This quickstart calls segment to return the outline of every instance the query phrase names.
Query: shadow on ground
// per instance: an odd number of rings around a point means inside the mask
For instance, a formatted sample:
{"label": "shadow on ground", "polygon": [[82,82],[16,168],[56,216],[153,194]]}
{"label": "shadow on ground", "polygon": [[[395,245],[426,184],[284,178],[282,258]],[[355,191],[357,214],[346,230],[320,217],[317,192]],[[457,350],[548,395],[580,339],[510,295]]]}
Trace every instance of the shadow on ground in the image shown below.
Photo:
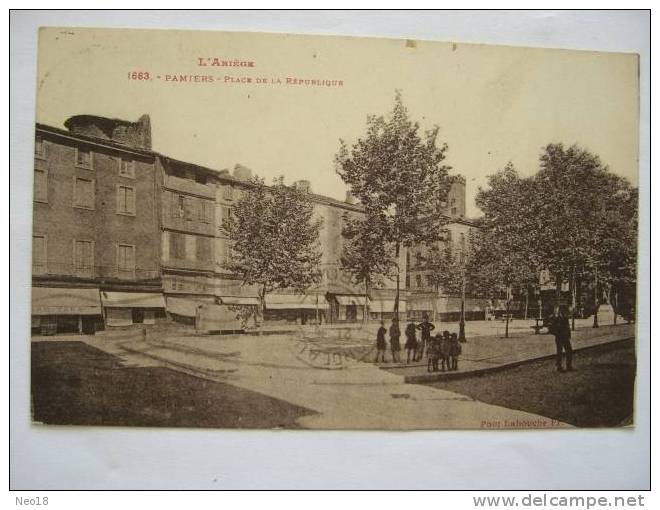
{"label": "shadow on ground", "polygon": [[634,339],[623,343],[613,344],[576,352],[573,357],[577,371],[561,373],[554,372],[554,360],[548,360],[533,362],[499,372],[462,379],[426,384],[432,387],[456,392],[486,403],[538,414],[580,427],[611,427],[631,424],[633,415],[635,370],[636,366]]}
{"label": "shadow on ground", "polygon": [[297,418],[315,413],[310,410],[254,392],[229,385],[196,377],[165,368],[140,368],[124,367],[117,358],[79,342],[32,343],[32,404],[34,421],[48,424],[71,425],[143,426],[238,428],[298,428]]}

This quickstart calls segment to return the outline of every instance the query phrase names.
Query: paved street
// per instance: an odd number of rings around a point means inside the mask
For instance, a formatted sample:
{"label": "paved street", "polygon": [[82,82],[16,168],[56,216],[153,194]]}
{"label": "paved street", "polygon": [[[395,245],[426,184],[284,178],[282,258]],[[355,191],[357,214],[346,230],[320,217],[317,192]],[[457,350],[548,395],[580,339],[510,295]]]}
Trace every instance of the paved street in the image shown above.
{"label": "paved street", "polygon": [[[426,371],[425,367],[419,366],[382,369],[370,361],[373,357],[371,331],[325,330],[315,332],[310,328],[301,328],[298,332],[258,336],[183,336],[167,337],[160,333],[149,335],[145,341],[138,332],[82,337],[89,345],[118,357],[125,367],[164,367],[267,397],[309,411],[295,418],[295,426],[324,429],[376,429],[383,428],[412,429],[479,428],[490,422],[513,424],[523,427],[547,426],[551,423],[537,414],[482,402],[471,396],[439,387],[405,383],[406,375]],[[461,370],[509,362],[546,355],[555,349],[551,335],[529,335],[522,324],[517,331],[512,327],[513,337],[507,340],[492,336],[470,337],[465,347]],[[585,327],[576,332],[575,348],[598,344],[632,336],[634,325],[604,326],[596,330]],[[468,330],[486,329],[497,325],[468,323]],[[263,421],[264,428],[273,425]],[[567,426],[558,422],[552,426]]]}
{"label": "paved street", "polygon": [[434,387],[456,392],[488,403],[532,412],[580,427],[612,427],[633,424],[635,376],[636,372],[635,341],[631,340],[606,344],[595,348],[578,351],[575,357],[576,371],[561,373],[554,372],[554,361],[550,359],[536,361],[477,377],[471,377],[428,383]]}

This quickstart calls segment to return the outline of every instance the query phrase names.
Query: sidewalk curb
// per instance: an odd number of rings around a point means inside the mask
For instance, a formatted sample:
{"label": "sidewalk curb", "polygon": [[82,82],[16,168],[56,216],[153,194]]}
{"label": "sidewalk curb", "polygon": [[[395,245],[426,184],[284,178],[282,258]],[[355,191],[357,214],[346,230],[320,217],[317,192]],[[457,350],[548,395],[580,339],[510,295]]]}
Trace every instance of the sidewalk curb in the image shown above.
{"label": "sidewalk curb", "polygon": [[[463,378],[468,377],[480,376],[520,366],[532,362],[548,360],[555,358],[556,354],[550,354],[532,358],[530,358],[500,365],[462,372],[443,372],[404,376],[404,383],[419,383],[438,382]],[[608,342],[602,343],[574,349],[574,352],[584,351],[592,349],[614,347],[625,342],[636,339],[632,336]],[[388,367],[378,367],[387,370]]]}

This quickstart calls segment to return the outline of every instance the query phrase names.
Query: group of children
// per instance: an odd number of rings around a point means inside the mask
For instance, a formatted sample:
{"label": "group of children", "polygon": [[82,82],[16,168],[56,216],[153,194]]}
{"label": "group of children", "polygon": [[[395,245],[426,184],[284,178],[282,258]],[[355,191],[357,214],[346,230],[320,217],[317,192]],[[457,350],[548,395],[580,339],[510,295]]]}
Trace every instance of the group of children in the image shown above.
{"label": "group of children", "polygon": [[[446,331],[431,337],[431,332],[436,328],[428,319],[428,315],[424,314],[422,322],[416,325],[413,320],[409,322],[405,330],[406,339],[405,348],[407,352],[407,363],[422,360],[425,352],[428,360],[428,371],[438,371],[441,366],[442,371],[449,370],[458,370],[458,359],[462,349],[457,334]],[[390,343],[390,348],[392,355],[392,361],[400,363],[400,344],[399,340],[401,335],[398,318],[394,318],[389,329]],[[385,363],[386,340],[385,336],[387,331],[382,321],[377,333],[376,344],[377,351],[375,363],[381,359]],[[421,330],[421,338],[418,342],[416,335],[417,330]]]}

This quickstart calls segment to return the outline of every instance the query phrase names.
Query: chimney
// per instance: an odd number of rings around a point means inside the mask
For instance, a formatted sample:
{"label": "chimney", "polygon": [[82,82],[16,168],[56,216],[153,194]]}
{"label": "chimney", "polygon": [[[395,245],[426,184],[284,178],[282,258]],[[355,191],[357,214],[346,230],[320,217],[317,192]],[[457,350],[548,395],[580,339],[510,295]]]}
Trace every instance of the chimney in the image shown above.
{"label": "chimney", "polygon": [[305,193],[310,193],[311,191],[311,185],[310,181],[306,180],[299,180],[294,183],[294,186],[296,189]]}

